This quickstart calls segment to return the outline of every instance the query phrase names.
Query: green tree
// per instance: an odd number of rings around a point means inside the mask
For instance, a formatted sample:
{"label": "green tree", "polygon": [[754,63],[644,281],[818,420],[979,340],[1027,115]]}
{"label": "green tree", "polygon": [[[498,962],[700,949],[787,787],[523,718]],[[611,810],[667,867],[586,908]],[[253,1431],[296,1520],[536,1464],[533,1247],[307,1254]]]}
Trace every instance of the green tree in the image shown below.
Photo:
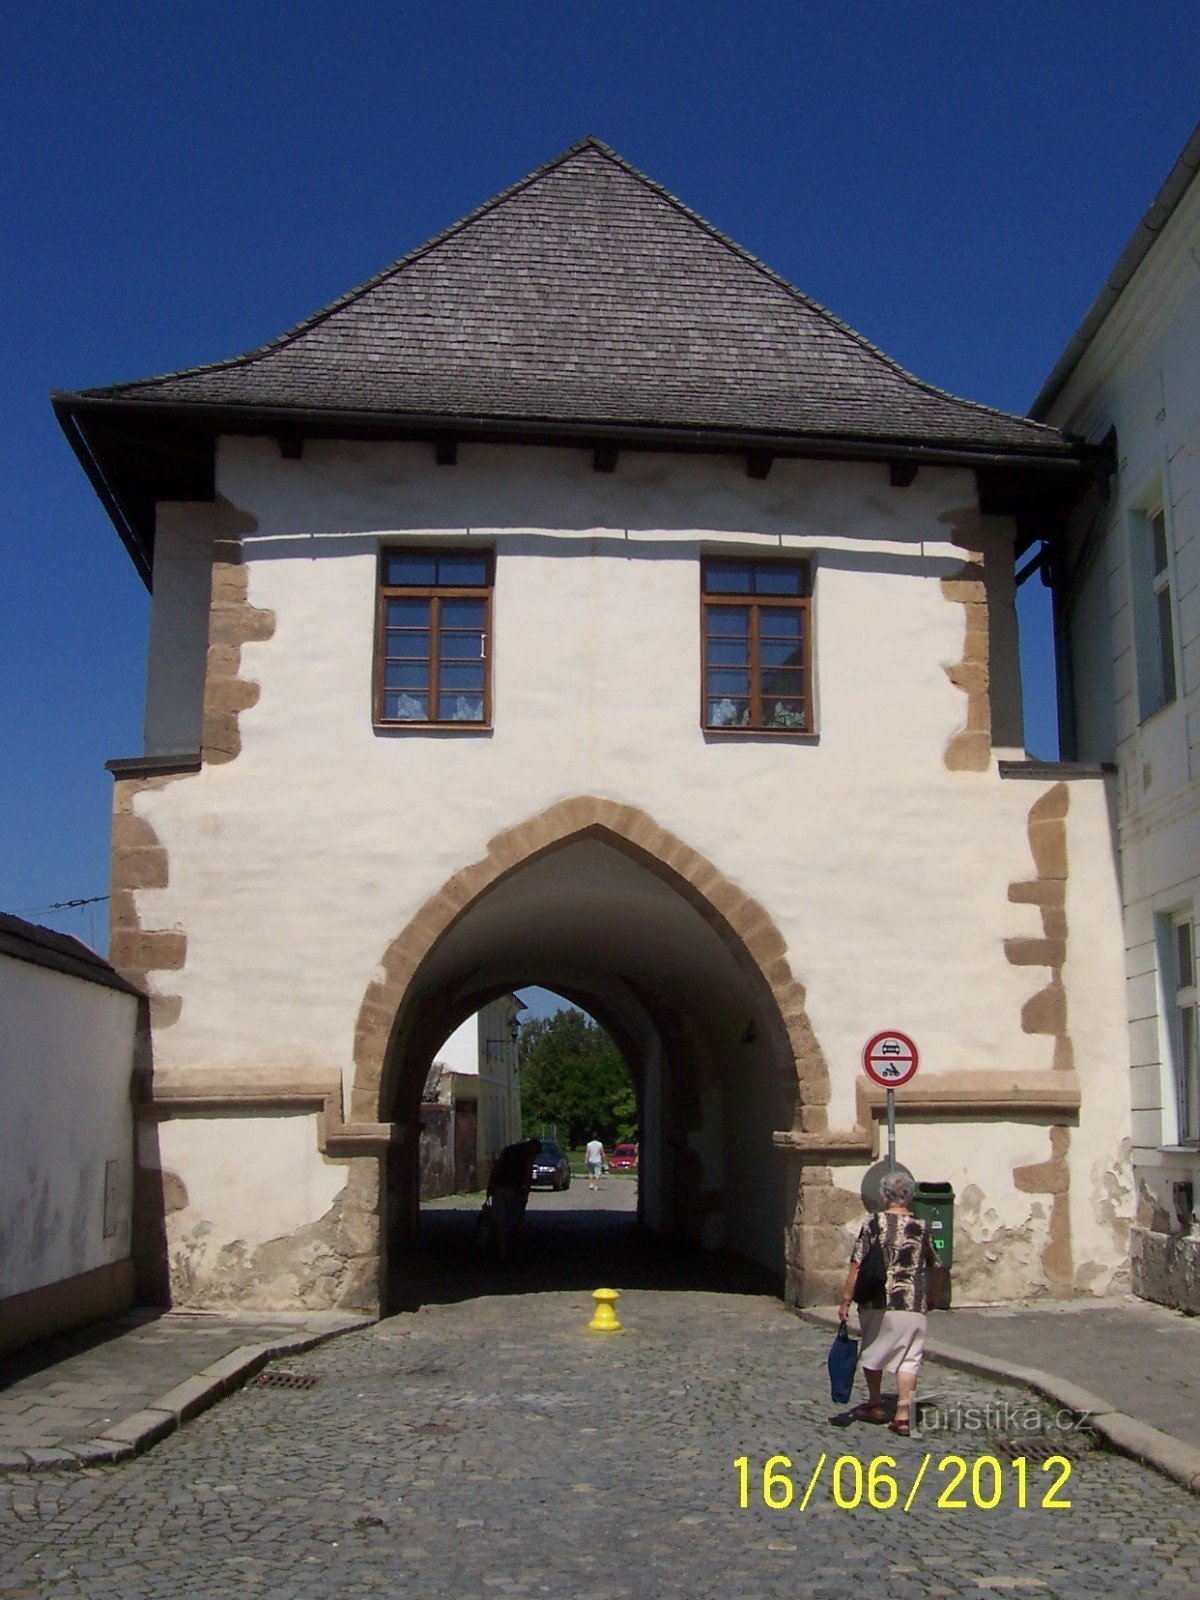
{"label": "green tree", "polygon": [[550,1017],[534,1019],[522,1026],[519,1043],[522,1118],[526,1135],[537,1135],[546,1124],[557,1124],[560,1142],[575,1148],[596,1135],[610,1148],[616,1141],[637,1139],[637,1103],[628,1069],[617,1046],[607,1032],[576,1008],[567,1008]]}

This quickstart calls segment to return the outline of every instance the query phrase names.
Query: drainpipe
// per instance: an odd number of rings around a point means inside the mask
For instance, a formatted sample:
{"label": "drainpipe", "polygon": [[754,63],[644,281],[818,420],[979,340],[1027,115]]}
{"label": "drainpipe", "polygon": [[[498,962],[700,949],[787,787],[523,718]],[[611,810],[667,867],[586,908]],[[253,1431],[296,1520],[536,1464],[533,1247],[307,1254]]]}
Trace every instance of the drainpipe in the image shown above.
{"label": "drainpipe", "polygon": [[1070,598],[1064,572],[1066,557],[1065,528],[1059,527],[1047,539],[1041,570],[1042,581],[1051,590],[1053,629],[1056,670],[1056,698],[1059,734],[1059,759],[1065,761],[1078,760],[1078,737],[1074,687],[1074,668],[1070,614]]}

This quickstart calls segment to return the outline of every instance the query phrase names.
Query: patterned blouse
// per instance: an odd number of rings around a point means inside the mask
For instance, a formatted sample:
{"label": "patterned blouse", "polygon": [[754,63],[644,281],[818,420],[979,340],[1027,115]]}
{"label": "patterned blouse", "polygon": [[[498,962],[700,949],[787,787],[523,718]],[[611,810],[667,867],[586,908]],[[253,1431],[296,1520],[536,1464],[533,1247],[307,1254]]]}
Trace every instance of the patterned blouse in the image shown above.
{"label": "patterned blouse", "polygon": [[924,1313],[929,1309],[930,1289],[929,1272],[939,1264],[928,1223],[909,1213],[883,1212],[872,1214],[862,1225],[851,1254],[850,1265],[861,1265],[872,1243],[878,1225],[887,1272],[886,1309]]}

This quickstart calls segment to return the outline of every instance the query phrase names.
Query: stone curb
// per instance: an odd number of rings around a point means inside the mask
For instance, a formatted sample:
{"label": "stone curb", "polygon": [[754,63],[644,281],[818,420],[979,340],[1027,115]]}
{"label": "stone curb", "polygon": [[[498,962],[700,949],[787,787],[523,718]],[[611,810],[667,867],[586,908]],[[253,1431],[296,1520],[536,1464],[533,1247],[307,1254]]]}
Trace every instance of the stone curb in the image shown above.
{"label": "stone curb", "polygon": [[[996,1378],[1031,1390],[1068,1411],[1120,1453],[1138,1460],[1200,1496],[1200,1450],[1117,1409],[1112,1403],[1063,1378],[1036,1368],[1017,1365],[938,1340],[926,1344],[925,1355],[933,1362],[984,1377]],[[801,1320],[828,1330],[836,1330],[839,1321],[835,1313],[794,1307]]]}
{"label": "stone curb", "polygon": [[144,1452],[179,1427],[245,1383],[271,1361],[285,1355],[302,1353],[341,1335],[375,1325],[372,1317],[347,1318],[331,1328],[317,1330],[305,1329],[290,1334],[283,1331],[266,1342],[241,1346],[191,1377],[184,1380],[140,1410],[107,1429],[104,1435],[55,1448],[27,1448],[0,1452],[0,1471],[78,1470],[83,1467],[114,1464]]}

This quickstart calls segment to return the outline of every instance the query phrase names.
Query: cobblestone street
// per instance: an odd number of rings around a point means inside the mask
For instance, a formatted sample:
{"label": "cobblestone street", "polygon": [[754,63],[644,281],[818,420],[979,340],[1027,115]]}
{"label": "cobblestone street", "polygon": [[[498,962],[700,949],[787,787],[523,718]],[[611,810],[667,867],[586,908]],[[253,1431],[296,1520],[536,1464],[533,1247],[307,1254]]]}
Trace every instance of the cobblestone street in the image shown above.
{"label": "cobblestone street", "polygon": [[[1005,1463],[1001,1504],[995,1509],[937,1510],[940,1457],[957,1450],[971,1463],[987,1447],[974,1435],[938,1433],[902,1441],[882,1428],[833,1426],[825,1366],[827,1334],[796,1319],[774,1298],[740,1289],[629,1288],[620,1299],[621,1335],[589,1334],[590,1298],[576,1287],[537,1288],[555,1252],[540,1255],[535,1231],[526,1265],[495,1293],[462,1299],[432,1295],[417,1309],[278,1364],[318,1380],[312,1389],[245,1388],[141,1457],[115,1467],[1,1477],[0,1597],[86,1596],[90,1600],[160,1595],[299,1597],[501,1594],[572,1596],[817,1596],[843,1600],[854,1593],[984,1597],[1014,1591],[1065,1597],[1146,1595],[1191,1600],[1200,1592],[1200,1501],[1131,1461],[1095,1451],[1080,1454],[1064,1492],[1070,1510],[1041,1510],[1046,1480],[1031,1464],[1028,1509],[1017,1509],[1014,1470]],[[838,1509],[830,1495],[832,1464],[838,1455],[894,1455],[901,1500],[888,1511]],[[927,1366],[923,1388],[946,1405],[1004,1394],[984,1380]],[[786,1511],[762,1506],[761,1463],[777,1452],[790,1456],[797,1494]],[[910,1513],[901,1508],[926,1449],[935,1457]],[[822,1451],[829,1462],[806,1511],[799,1502]],[[738,1456],[750,1458],[750,1506],[739,1508]],[[588,1201],[575,1195],[535,1202],[540,1215]]]}

